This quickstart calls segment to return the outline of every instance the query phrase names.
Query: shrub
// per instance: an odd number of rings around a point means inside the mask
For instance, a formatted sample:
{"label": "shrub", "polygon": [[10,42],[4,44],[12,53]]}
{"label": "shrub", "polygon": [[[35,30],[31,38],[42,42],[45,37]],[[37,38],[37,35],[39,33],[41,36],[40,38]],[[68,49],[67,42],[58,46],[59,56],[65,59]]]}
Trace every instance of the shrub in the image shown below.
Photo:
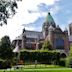
{"label": "shrub", "polygon": [[67,57],[66,60],[66,67],[71,67],[72,69],[72,57]]}
{"label": "shrub", "polygon": [[46,42],[45,40],[42,46],[43,49],[52,50],[52,45],[51,47],[50,41],[47,40]]}
{"label": "shrub", "polygon": [[61,60],[60,58],[59,65],[62,66],[66,66],[66,60],[67,59],[63,58]]}
{"label": "shrub", "polygon": [[0,69],[4,69],[11,68],[11,62],[7,60],[4,61],[3,59],[1,62],[0,60]]}

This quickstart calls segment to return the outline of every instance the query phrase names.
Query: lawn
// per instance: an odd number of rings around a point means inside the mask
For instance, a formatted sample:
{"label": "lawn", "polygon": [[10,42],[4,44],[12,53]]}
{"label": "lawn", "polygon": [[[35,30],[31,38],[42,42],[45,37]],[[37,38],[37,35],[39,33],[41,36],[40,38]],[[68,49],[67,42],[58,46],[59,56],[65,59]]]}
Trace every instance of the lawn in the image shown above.
{"label": "lawn", "polygon": [[[70,69],[61,69],[63,70],[59,69],[25,69],[27,70],[23,70],[23,72],[72,72],[72,70]],[[20,72],[21,72],[21,71],[20,70]]]}
{"label": "lawn", "polygon": [[72,72],[72,69],[66,68],[60,68],[62,69],[58,68],[53,69],[49,68],[51,69],[22,69],[10,70],[1,70],[0,72],[5,72],[3,71],[8,72]]}
{"label": "lawn", "polygon": [[40,65],[41,64],[34,66],[36,65],[27,65],[23,66],[18,69],[12,69],[14,68],[5,70],[0,70],[0,72],[72,72],[72,69],[71,68],[67,68],[53,65],[48,65],[42,64]]}
{"label": "lawn", "polygon": [[62,67],[57,65],[51,65],[41,64],[33,65],[35,64],[31,65],[24,65],[23,68],[26,69],[39,69],[52,68],[64,68],[66,67]]}

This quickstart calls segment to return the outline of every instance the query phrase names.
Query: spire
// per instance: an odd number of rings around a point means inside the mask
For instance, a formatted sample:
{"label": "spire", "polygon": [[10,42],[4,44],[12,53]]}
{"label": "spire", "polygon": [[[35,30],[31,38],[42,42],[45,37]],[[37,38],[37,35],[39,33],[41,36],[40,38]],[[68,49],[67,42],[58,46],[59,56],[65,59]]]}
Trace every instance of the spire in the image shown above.
{"label": "spire", "polygon": [[60,29],[59,25],[58,24],[56,28]]}
{"label": "spire", "polygon": [[23,33],[25,33],[25,27],[23,30]]}
{"label": "spire", "polygon": [[53,26],[54,27],[56,27],[55,24],[54,20],[49,11],[48,14],[46,18],[46,23],[47,23]]}
{"label": "spire", "polygon": [[24,27],[22,35],[22,48],[25,48],[26,44],[26,31]]}
{"label": "spire", "polygon": [[68,34],[68,31],[66,27],[65,28],[64,32]]}
{"label": "spire", "polygon": [[25,38],[26,36],[26,32],[25,28],[24,28],[22,33]]}

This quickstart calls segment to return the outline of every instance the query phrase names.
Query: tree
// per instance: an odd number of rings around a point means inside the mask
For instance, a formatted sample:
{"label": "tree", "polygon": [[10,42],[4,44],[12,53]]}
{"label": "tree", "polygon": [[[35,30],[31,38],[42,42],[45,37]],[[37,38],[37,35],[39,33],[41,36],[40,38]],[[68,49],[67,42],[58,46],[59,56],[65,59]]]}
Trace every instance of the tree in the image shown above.
{"label": "tree", "polygon": [[22,1],[20,0],[0,0],[0,26],[4,25],[2,24],[7,24],[7,19],[15,15],[16,11],[15,7],[16,8],[18,8],[17,3],[17,1]]}
{"label": "tree", "polygon": [[11,42],[9,36],[5,36],[1,39],[0,46],[0,58],[3,59],[12,59],[13,55],[13,53],[11,47]]}
{"label": "tree", "polygon": [[47,40],[48,41],[44,41],[42,48],[45,49],[51,50],[51,45],[49,41]]}
{"label": "tree", "polygon": [[66,59],[66,66],[68,67],[72,67],[72,45],[70,45],[70,49],[69,54]]}

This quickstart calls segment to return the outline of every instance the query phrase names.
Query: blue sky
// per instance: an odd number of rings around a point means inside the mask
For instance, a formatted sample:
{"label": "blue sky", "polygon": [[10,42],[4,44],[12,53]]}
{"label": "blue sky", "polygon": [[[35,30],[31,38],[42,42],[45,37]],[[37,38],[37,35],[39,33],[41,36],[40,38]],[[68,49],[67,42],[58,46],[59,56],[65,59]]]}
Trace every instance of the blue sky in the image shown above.
{"label": "blue sky", "polygon": [[56,25],[58,25],[64,30],[66,26],[68,29],[68,23],[69,25],[72,21],[72,0],[22,0],[22,2],[18,2],[18,9],[16,10],[17,12],[15,16],[13,18],[9,19],[8,20],[8,25],[3,25],[3,27],[0,27],[0,38],[4,36],[5,35],[9,35],[12,41],[15,37],[16,37],[20,35],[22,32],[22,30],[25,26],[25,29],[30,30],[41,31],[43,22],[45,21],[46,16],[48,12],[50,12],[55,21]]}

